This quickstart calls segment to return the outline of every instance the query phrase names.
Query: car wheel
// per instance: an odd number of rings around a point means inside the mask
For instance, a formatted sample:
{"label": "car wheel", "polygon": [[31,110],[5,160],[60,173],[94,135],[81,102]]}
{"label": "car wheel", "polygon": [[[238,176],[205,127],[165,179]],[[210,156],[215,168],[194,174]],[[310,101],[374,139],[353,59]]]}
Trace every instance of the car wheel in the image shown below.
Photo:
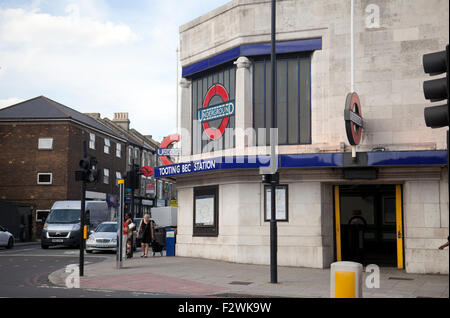
{"label": "car wheel", "polygon": [[47,245],[41,244],[41,248],[43,249],[47,249],[50,247]]}
{"label": "car wheel", "polygon": [[11,249],[13,247],[14,243],[14,241],[12,237],[11,237],[8,242],[8,244],[6,248],[9,249]]}

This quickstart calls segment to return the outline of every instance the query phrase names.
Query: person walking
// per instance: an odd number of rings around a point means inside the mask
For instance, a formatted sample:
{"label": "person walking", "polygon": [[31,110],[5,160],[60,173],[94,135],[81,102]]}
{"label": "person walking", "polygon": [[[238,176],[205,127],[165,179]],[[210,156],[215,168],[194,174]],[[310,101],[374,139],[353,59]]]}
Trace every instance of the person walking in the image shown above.
{"label": "person walking", "polygon": [[133,233],[135,226],[131,217],[129,213],[125,213],[125,220],[124,225],[126,225],[126,236],[127,234],[126,250],[127,258],[132,258],[133,256]]}
{"label": "person walking", "polygon": [[141,257],[147,258],[150,243],[154,240],[154,234],[153,223],[150,219],[150,215],[149,214],[145,214],[143,219],[141,221],[138,230],[138,236],[142,238],[141,242],[142,248],[142,253]]}

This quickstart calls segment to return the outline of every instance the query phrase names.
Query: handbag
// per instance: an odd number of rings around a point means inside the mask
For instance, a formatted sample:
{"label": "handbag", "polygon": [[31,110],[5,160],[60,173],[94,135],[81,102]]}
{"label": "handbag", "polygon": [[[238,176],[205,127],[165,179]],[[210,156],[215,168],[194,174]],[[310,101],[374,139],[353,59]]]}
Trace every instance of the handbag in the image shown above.
{"label": "handbag", "polygon": [[139,232],[138,235],[138,239],[142,241],[142,240],[144,236],[144,230],[142,225],[143,223],[142,219],[140,223],[140,225],[138,231]]}
{"label": "handbag", "polygon": [[136,226],[135,223],[131,223],[128,225],[128,229],[131,230],[133,230],[135,227]]}

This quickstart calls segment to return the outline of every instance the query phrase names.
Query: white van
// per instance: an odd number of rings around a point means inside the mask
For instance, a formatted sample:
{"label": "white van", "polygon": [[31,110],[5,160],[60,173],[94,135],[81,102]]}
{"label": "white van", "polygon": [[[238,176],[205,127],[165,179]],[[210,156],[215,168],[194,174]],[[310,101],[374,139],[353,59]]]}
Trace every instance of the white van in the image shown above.
{"label": "white van", "polygon": [[[77,247],[80,243],[80,233],[81,201],[56,201],[53,205],[49,214],[45,222],[41,237],[41,248],[46,249],[50,246],[61,245],[65,245]],[[111,216],[106,201],[86,201],[85,207],[86,215],[86,222],[88,228],[95,229],[101,222],[110,221]]]}

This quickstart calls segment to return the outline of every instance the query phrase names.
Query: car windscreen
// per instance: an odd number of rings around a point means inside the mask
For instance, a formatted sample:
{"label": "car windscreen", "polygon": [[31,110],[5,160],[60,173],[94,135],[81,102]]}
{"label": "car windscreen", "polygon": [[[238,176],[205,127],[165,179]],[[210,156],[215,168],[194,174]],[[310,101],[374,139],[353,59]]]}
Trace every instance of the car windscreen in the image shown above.
{"label": "car windscreen", "polygon": [[117,232],[117,224],[100,224],[95,231],[96,232]]}
{"label": "car windscreen", "polygon": [[47,218],[45,223],[76,223],[80,222],[80,210],[72,209],[59,209],[57,210],[51,210],[51,212]]}

